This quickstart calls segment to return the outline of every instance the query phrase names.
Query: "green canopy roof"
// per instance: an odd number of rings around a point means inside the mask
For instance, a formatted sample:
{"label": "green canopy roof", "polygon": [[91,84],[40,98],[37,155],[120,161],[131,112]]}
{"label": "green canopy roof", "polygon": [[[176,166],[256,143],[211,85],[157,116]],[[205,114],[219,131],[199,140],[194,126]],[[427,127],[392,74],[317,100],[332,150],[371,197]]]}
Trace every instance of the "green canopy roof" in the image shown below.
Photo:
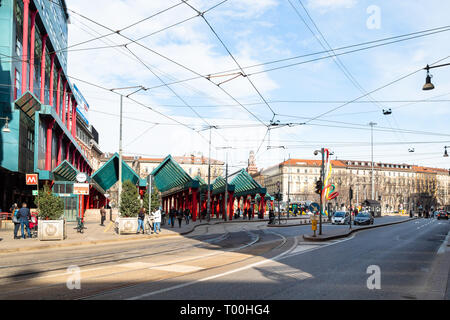
{"label": "green canopy roof", "polygon": [[80,172],[74,167],[66,160],[64,160],[52,171],[54,175],[55,180],[60,181],[75,181],[76,175]]}
{"label": "green canopy roof", "polygon": [[198,181],[200,186],[206,185],[206,182],[198,175],[192,180]]}
{"label": "green canopy roof", "polygon": [[262,194],[266,194],[266,188],[264,188],[249,175],[245,170],[246,169],[242,169],[233,179],[230,184],[235,185],[234,196],[236,197],[250,195]]}
{"label": "green canopy roof", "polygon": [[155,183],[157,187],[161,192],[165,192],[170,190],[174,188],[186,188],[190,184],[198,186],[199,181],[191,178],[172,157],[173,156],[169,155],[153,170],[151,174],[154,178]]}
{"label": "green canopy roof", "polygon": [[[109,190],[119,179],[119,156],[116,152],[107,162],[92,175],[92,179],[104,190]],[[133,169],[129,167],[122,158],[122,181],[130,180],[134,184],[142,182],[139,176]]]}
{"label": "green canopy roof", "polygon": [[[225,187],[226,183],[225,179],[221,176],[219,176],[212,182],[212,186],[213,194],[224,193],[225,191]],[[235,190],[235,186],[229,183],[228,182],[227,190],[229,191],[233,191]]]}

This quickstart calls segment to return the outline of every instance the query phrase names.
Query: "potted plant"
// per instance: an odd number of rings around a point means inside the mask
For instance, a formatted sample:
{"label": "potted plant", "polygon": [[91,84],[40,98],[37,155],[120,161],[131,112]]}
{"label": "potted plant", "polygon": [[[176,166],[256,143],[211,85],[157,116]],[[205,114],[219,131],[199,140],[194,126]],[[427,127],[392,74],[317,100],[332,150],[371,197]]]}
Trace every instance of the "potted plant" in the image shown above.
{"label": "potted plant", "polygon": [[129,180],[127,180],[123,183],[122,188],[121,199],[119,208],[119,212],[120,216],[118,219],[118,233],[123,234],[136,233],[138,225],[138,218],[137,218],[141,205],[138,192],[136,186]]}
{"label": "potted plant", "polygon": [[40,190],[35,202],[38,208],[38,240],[64,240],[66,237],[66,228],[64,216],[64,203],[62,199],[53,194],[52,190],[46,184],[43,190]]}

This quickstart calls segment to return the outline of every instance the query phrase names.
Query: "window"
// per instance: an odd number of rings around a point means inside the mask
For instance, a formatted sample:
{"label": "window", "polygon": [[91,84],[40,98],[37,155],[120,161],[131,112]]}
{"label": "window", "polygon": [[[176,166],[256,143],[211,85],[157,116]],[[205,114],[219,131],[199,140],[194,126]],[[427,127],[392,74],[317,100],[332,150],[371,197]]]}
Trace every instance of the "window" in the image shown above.
{"label": "window", "polygon": [[15,101],[21,94],[21,84],[20,73],[16,68],[15,71],[15,79],[14,96]]}

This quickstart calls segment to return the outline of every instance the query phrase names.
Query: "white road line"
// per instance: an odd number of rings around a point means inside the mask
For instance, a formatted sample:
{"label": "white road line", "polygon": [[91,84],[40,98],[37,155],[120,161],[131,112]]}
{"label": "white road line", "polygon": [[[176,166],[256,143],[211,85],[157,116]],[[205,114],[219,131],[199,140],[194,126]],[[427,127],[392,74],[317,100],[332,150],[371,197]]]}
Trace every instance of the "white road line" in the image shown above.
{"label": "white road line", "polygon": [[[276,260],[289,253],[297,246],[298,242],[297,238],[295,238],[293,246],[286,251],[280,254],[273,258],[264,260],[242,267],[235,269],[219,274],[204,278],[178,285],[162,289],[137,296],[126,299],[127,300],[136,300],[158,294],[163,293],[195,284],[200,282],[204,282],[238,272],[244,270]],[[280,235],[285,239],[287,239],[284,236]],[[274,231],[273,233],[277,234]]]}
{"label": "white road line", "polygon": [[446,237],[445,239],[439,248],[437,252],[437,254],[442,254],[446,252],[448,243],[449,243],[450,236],[450,232],[449,232]]}

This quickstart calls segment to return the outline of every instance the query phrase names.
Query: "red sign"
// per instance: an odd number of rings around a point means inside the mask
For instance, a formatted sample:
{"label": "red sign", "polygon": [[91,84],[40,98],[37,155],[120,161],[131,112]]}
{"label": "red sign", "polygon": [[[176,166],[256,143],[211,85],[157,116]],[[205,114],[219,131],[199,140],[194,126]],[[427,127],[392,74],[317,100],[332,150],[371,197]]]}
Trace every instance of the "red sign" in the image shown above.
{"label": "red sign", "polygon": [[38,174],[26,174],[26,185],[37,185],[38,183]]}

